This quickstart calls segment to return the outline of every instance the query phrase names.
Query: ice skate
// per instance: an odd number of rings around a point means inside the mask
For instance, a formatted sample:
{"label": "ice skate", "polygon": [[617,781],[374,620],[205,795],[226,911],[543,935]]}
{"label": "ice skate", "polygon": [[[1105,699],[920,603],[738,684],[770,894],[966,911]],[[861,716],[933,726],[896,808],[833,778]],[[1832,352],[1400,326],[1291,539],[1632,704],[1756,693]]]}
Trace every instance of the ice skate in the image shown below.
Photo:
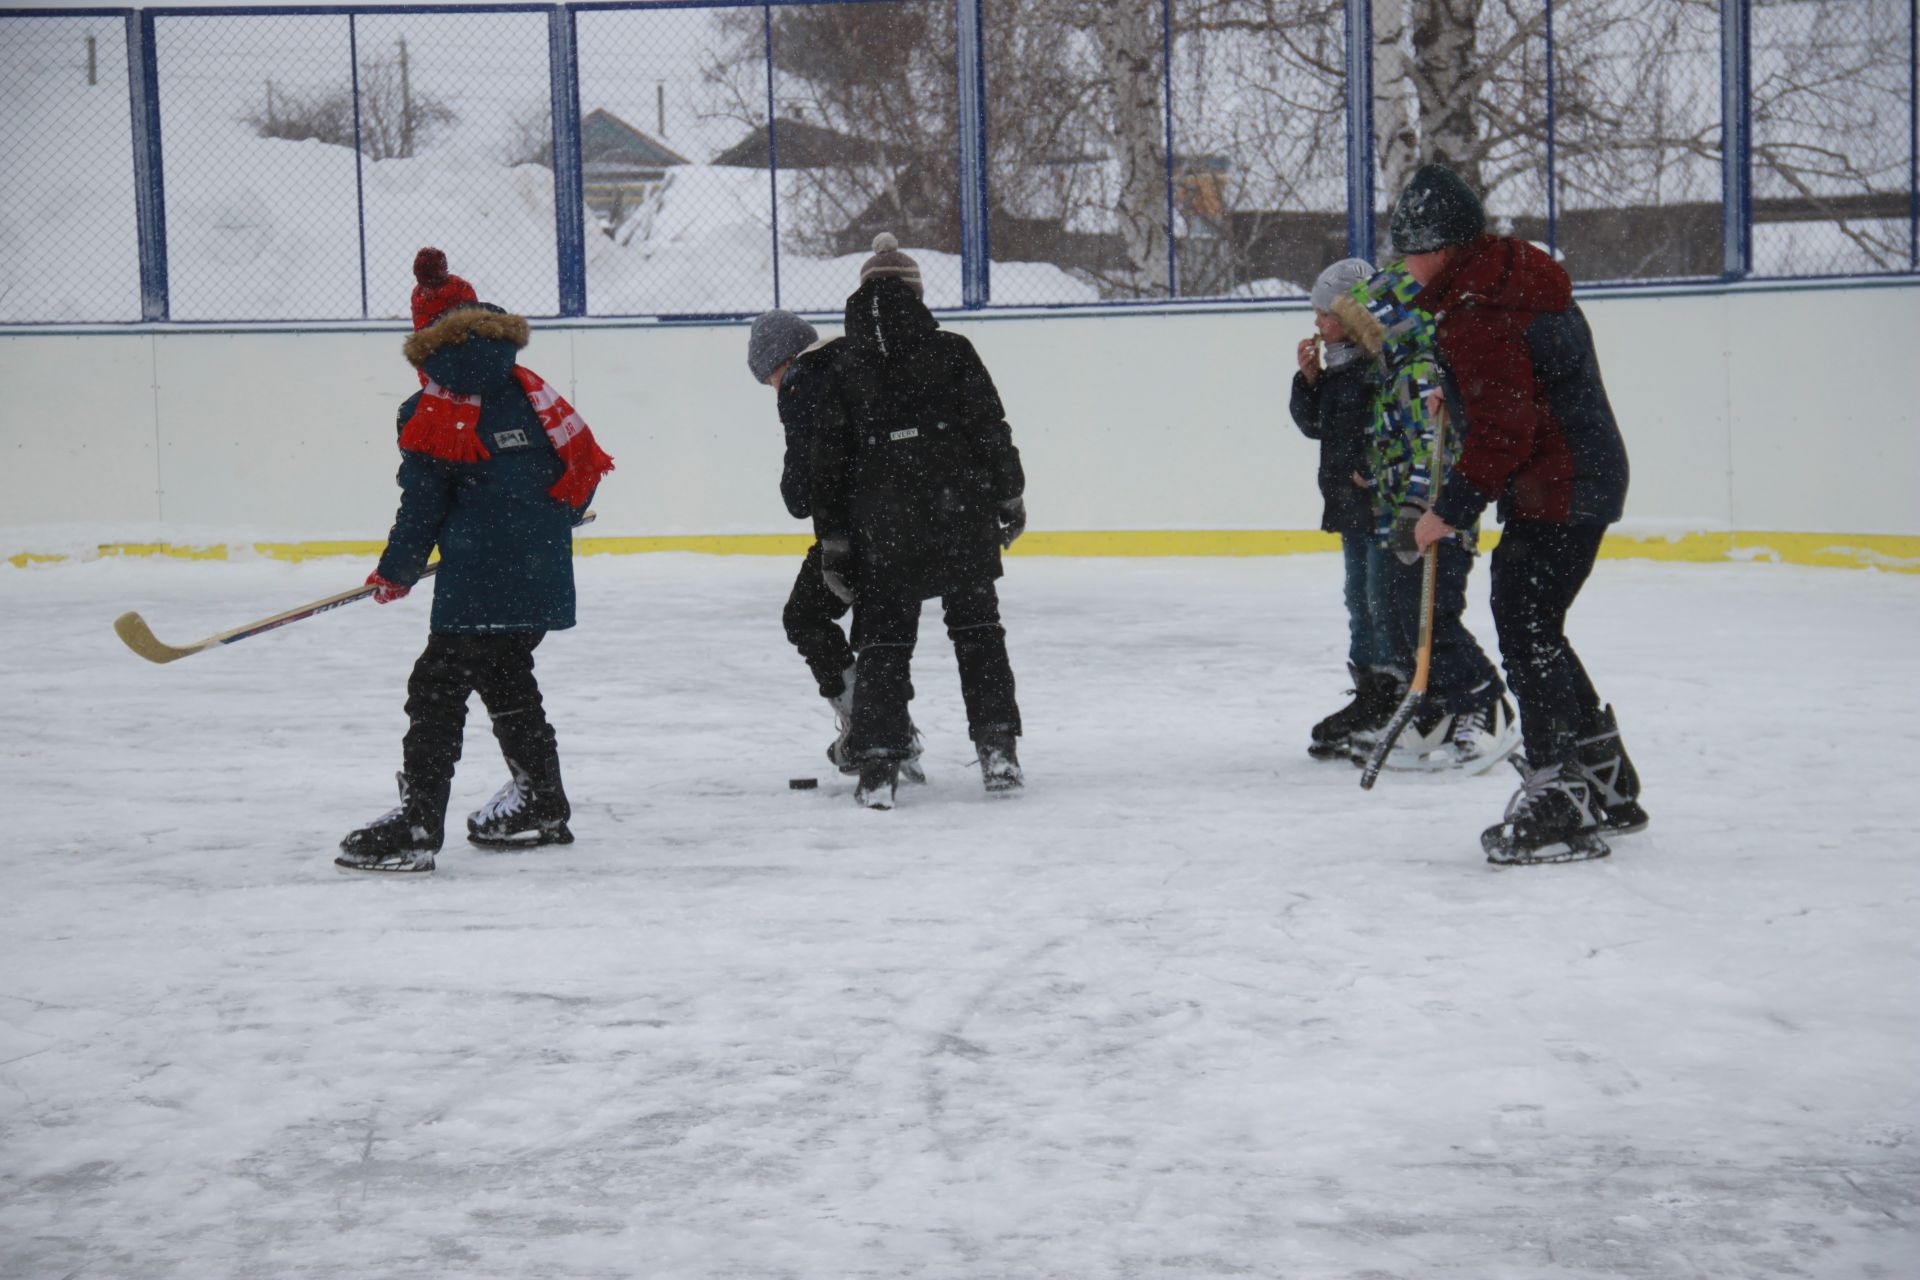
{"label": "ice skate", "polygon": [[541,771],[550,775],[550,781],[538,781],[527,772],[514,766],[510,778],[484,806],[467,816],[468,841],[478,846],[499,849],[530,848],[552,844],[571,844],[574,838],[569,828],[570,807],[559,782],[557,767]]}
{"label": "ice skate", "polygon": [[1530,774],[1507,806],[1503,822],[1484,831],[1480,840],[1490,862],[1505,865],[1569,862],[1607,857],[1611,850],[1598,833],[1599,809],[1595,792],[1576,768],[1571,773],[1554,763]]}
{"label": "ice skate", "polygon": [[991,734],[981,738],[976,744],[984,788],[991,794],[1004,794],[1021,790],[1024,785],[1023,773],[1017,757],[1016,740],[1013,734]]}
{"label": "ice skate", "polygon": [[1484,706],[1455,714],[1431,710],[1416,716],[1387,757],[1383,767],[1394,770],[1436,772],[1459,768],[1475,775],[1487,772],[1518,749],[1521,741],[1520,729],[1511,704],[1504,695]]}
{"label": "ice skate", "polygon": [[1616,717],[1609,705],[1591,725],[1589,735],[1576,742],[1575,766],[1594,791],[1600,808],[1599,827],[1603,832],[1618,834],[1637,833],[1649,825],[1649,817],[1638,801],[1640,786],[1638,775],[1621,742]]}
{"label": "ice skate", "polygon": [[401,803],[380,818],[354,831],[342,840],[335,865],[352,870],[405,873],[432,872],[443,838],[441,825],[414,800],[405,773],[396,774]]}
{"label": "ice skate", "polygon": [[[853,671],[849,668],[843,692],[828,700],[835,713],[838,732],[835,741],[828,746],[826,754],[829,762],[844,775],[857,776],[861,771],[861,763],[851,757],[848,745],[852,729],[852,699]],[[926,784],[926,775],[920,762],[925,746],[921,732],[909,720],[909,744],[907,757],[898,763],[900,780],[914,784]]]}
{"label": "ice skate", "polygon": [[1316,723],[1310,732],[1309,755],[1316,759],[1329,760],[1348,759],[1356,752],[1355,734],[1365,732],[1377,733],[1390,719],[1402,695],[1403,681],[1388,671],[1364,671],[1349,665],[1354,682],[1353,697],[1350,703]]}
{"label": "ice skate", "polygon": [[885,811],[893,808],[900,764],[893,760],[869,760],[859,765],[859,780],[854,795],[855,802],[865,808]]}
{"label": "ice skate", "polygon": [[841,692],[827,699],[834,712],[836,723],[836,738],[827,748],[827,759],[843,774],[851,776],[860,773],[860,763],[852,759],[848,747],[853,725],[853,693],[856,668],[848,667],[843,676],[843,687]]}

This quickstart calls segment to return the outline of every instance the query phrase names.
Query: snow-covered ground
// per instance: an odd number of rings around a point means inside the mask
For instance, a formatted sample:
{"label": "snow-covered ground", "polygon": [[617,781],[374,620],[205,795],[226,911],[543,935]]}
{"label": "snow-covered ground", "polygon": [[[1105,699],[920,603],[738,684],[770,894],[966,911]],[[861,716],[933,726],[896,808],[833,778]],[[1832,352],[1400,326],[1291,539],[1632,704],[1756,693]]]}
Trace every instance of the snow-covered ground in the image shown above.
{"label": "snow-covered ground", "polygon": [[[405,675],[426,626],[425,600],[352,608],[162,668],[132,657],[108,630],[118,611],[140,609],[164,640],[190,640],[358,582],[366,565],[112,561],[0,572],[0,801],[9,831],[0,930],[0,1275],[26,1277],[1190,1278],[1906,1277],[1920,1274],[1920,1001],[1911,669],[1920,579],[1867,572],[1603,562],[1576,612],[1576,639],[1623,721],[1655,824],[1597,864],[1493,870],[1476,850],[1513,780],[1392,776],[1363,794],[1352,769],[1308,761],[1304,732],[1343,689],[1336,558],[1013,562],[1003,590],[1026,722],[1027,794],[990,802],[970,767],[950,652],[930,617],[917,679],[931,782],[890,815],[857,811],[820,756],[831,722],[778,629],[789,561],[663,556],[582,560],[583,626],[541,649],[541,672],[565,752],[578,844],[514,857],[450,845],[435,876],[400,880],[336,872],[333,842],[390,804]],[[496,749],[476,722],[455,803],[471,808],[502,779]],[[1490,643],[1481,572],[1472,617]]]}

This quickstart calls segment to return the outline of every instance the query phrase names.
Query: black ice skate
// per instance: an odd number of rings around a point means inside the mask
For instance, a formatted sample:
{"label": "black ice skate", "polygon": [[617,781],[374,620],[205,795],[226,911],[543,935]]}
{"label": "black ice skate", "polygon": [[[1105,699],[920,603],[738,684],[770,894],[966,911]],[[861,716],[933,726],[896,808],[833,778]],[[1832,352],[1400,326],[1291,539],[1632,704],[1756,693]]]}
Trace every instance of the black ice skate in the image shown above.
{"label": "black ice skate", "polygon": [[561,786],[556,762],[538,778],[509,762],[513,775],[484,806],[467,817],[468,841],[477,846],[500,849],[530,848],[552,844],[571,844],[574,838],[567,824],[571,809]]}
{"label": "black ice skate", "polygon": [[1308,754],[1315,759],[1330,760],[1351,758],[1355,753],[1355,734],[1367,732],[1377,733],[1390,719],[1403,694],[1404,682],[1392,673],[1383,671],[1364,671],[1349,665],[1354,682],[1352,702],[1313,725]]}
{"label": "black ice skate", "polygon": [[[861,772],[861,762],[851,757],[847,744],[851,733],[851,719],[841,718],[839,736],[827,748],[827,758],[843,775],[856,776]],[[925,784],[926,775],[920,761],[925,748],[924,740],[919,730],[909,722],[909,745],[907,757],[899,762],[900,780],[915,784]]]}
{"label": "black ice skate", "polygon": [[1017,757],[1014,735],[1009,733],[984,735],[976,744],[984,788],[991,794],[1004,794],[1021,790],[1024,785],[1023,773]]}
{"label": "black ice skate", "polygon": [[860,779],[854,794],[855,802],[865,808],[885,811],[893,808],[900,764],[892,760],[868,760],[859,766]]}
{"label": "black ice skate", "polygon": [[1598,827],[1606,833],[1624,834],[1638,832],[1648,827],[1650,819],[1638,802],[1640,783],[1637,773],[1621,742],[1616,718],[1612,708],[1608,705],[1590,726],[1589,734],[1577,741],[1575,765],[1596,795],[1600,812]]}
{"label": "black ice skate", "polygon": [[442,819],[437,819],[412,798],[406,775],[396,774],[401,804],[378,819],[351,833],[340,842],[341,853],[335,860],[336,865],[351,870],[406,873],[432,872],[442,843]]}
{"label": "black ice skate", "polygon": [[1599,809],[1596,793],[1577,769],[1566,772],[1559,763],[1535,770],[1508,804],[1503,822],[1484,831],[1480,840],[1490,862],[1506,865],[1568,862],[1608,857],[1610,849],[1598,832]]}
{"label": "black ice skate", "polygon": [[1511,702],[1503,695],[1481,707],[1458,713],[1429,710],[1415,717],[1384,762],[1387,769],[1434,772],[1459,768],[1476,775],[1487,772],[1512,754],[1520,745],[1521,735]]}

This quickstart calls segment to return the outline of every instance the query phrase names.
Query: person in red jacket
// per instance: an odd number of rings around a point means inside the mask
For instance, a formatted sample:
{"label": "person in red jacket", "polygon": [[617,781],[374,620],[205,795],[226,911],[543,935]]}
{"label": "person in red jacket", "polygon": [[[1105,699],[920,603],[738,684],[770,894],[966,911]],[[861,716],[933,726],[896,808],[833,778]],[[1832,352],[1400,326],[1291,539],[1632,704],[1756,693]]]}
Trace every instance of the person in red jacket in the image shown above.
{"label": "person in red jacket", "polygon": [[1504,668],[1519,707],[1526,763],[1524,785],[1481,841],[1491,861],[1506,863],[1568,861],[1607,855],[1604,833],[1638,831],[1647,825],[1637,774],[1622,746],[1613,709],[1603,704],[1565,633],[1565,618],[1592,569],[1606,528],[1622,516],[1629,475],[1626,450],[1603,384],[1592,336],[1565,270],[1547,253],[1523,240],[1488,234],[1481,201],[1456,173],[1432,163],[1412,175],[1394,208],[1390,235],[1421,290],[1412,305],[1434,316],[1447,398],[1464,423],[1463,452],[1438,501],[1415,524],[1420,549],[1472,523],[1496,501],[1504,530],[1491,558],[1491,602]]}

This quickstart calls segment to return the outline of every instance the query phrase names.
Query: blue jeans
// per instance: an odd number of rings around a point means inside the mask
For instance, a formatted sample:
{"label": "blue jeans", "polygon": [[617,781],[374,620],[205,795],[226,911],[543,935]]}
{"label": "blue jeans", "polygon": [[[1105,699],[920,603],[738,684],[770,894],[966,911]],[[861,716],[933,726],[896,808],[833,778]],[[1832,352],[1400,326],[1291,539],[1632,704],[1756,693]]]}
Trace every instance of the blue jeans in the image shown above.
{"label": "blue jeans", "polygon": [[1412,672],[1411,650],[1401,643],[1391,612],[1387,561],[1391,556],[1384,541],[1374,536],[1345,533],[1341,535],[1345,572],[1344,595],[1350,630],[1349,663],[1360,671],[1390,670],[1404,679]]}

